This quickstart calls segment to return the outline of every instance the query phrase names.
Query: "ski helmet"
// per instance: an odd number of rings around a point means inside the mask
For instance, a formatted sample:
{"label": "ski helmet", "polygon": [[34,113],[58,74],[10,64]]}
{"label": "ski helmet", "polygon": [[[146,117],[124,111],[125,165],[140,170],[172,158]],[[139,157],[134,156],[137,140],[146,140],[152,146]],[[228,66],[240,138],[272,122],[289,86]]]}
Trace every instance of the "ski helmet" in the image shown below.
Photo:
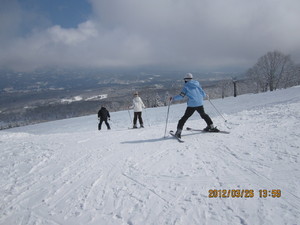
{"label": "ski helmet", "polygon": [[191,73],[187,73],[186,75],[185,73],[184,80],[188,80],[193,79],[193,75]]}

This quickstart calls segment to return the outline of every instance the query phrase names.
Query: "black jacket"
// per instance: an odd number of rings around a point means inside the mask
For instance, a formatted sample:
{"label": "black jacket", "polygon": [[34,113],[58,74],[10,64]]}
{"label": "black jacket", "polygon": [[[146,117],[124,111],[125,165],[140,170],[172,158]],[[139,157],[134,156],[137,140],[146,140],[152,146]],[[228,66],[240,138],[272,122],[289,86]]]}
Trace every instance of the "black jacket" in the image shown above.
{"label": "black jacket", "polygon": [[106,119],[111,117],[110,116],[109,111],[104,107],[100,107],[102,108],[98,111],[98,118],[100,118],[104,120],[108,120]]}

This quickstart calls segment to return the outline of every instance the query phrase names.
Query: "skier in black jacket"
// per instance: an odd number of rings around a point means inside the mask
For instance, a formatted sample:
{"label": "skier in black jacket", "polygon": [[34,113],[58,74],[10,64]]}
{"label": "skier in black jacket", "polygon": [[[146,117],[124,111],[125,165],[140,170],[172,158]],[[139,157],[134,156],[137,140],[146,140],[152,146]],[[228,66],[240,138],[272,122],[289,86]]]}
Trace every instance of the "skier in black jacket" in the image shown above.
{"label": "skier in black jacket", "polygon": [[106,125],[108,130],[110,130],[111,129],[109,123],[107,122],[108,118],[110,121],[110,115],[108,110],[103,106],[102,106],[100,110],[98,112],[98,119],[100,120],[98,126],[98,130],[101,130],[102,123],[105,122]]}

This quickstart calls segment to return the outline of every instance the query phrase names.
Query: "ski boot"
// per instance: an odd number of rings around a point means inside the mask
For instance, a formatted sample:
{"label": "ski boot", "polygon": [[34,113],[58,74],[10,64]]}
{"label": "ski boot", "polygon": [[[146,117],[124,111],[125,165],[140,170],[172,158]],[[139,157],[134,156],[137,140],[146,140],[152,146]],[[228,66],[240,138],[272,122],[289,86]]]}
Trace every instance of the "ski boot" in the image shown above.
{"label": "ski boot", "polygon": [[216,127],[212,124],[210,125],[208,125],[205,129],[204,127],[203,131],[208,132],[218,132],[220,131],[216,128],[218,127]]}
{"label": "ski boot", "polygon": [[177,129],[177,132],[176,130],[175,136],[181,139],[181,134],[182,130],[181,129]]}

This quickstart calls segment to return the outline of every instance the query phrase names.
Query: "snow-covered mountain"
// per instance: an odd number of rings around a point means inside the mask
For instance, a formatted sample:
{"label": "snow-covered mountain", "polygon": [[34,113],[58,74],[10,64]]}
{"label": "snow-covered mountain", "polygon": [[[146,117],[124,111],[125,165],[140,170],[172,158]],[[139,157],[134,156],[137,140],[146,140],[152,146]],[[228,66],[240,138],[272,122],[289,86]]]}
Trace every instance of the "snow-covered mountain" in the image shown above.
{"label": "snow-covered mountain", "polygon": [[[128,129],[131,125],[129,111],[111,113],[111,130],[107,131],[104,123],[102,131],[97,130],[97,116],[90,116],[63,120],[0,131],[0,166],[1,170],[0,195],[0,224],[43,224],[52,225],[62,224],[75,225],[80,224],[111,225],[116,224],[141,225],[155,225],[174,224],[191,225],[208,224],[300,224],[300,86],[288,89],[260,94],[241,95],[235,98],[218,99],[211,101],[224,116],[219,115],[209,101],[204,102],[206,111],[221,130],[230,130],[231,134],[203,133],[184,131],[182,137],[185,142],[181,144],[168,135],[164,138],[167,111],[165,107],[144,110],[145,129]],[[171,105],[167,130],[176,129],[176,125],[186,109],[186,104]],[[195,113],[184,127],[205,128],[205,122]]]}

